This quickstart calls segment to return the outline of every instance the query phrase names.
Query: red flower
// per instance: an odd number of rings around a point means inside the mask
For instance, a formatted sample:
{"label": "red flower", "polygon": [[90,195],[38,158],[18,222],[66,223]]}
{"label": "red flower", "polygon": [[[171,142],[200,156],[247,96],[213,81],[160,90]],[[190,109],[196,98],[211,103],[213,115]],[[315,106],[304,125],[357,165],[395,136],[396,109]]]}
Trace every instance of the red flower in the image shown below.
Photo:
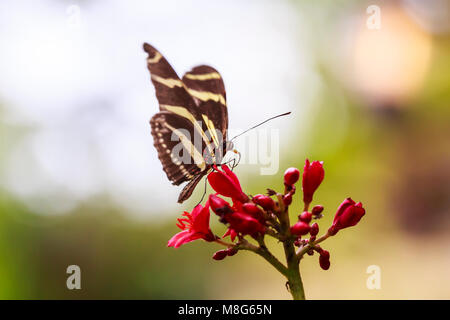
{"label": "red flower", "polygon": [[332,226],[329,228],[328,232],[330,235],[334,235],[340,230],[351,226],[355,226],[361,219],[365,215],[365,210],[360,202],[356,203],[350,198],[347,198],[339,207],[335,215]]}
{"label": "red flower", "polygon": [[323,162],[315,161],[311,163],[306,159],[304,168],[302,184],[303,190],[303,200],[307,205],[312,201],[314,193],[321,183],[324,177]]}
{"label": "red flower", "polygon": [[216,239],[211,230],[209,226],[209,220],[210,216],[209,207],[209,202],[206,202],[205,208],[200,204],[195,207],[191,213],[186,212],[182,215],[186,218],[179,218],[177,225],[182,231],[173,236],[168,242],[168,247],[172,247],[177,248],[183,244],[199,239],[203,239],[208,242],[213,241]]}
{"label": "red flower", "polygon": [[248,196],[243,192],[239,181],[237,177],[226,165],[222,165],[223,171],[220,171],[215,165],[214,167],[216,171],[211,172],[208,176],[209,183],[214,190],[221,195],[228,197],[241,202],[248,202]]}

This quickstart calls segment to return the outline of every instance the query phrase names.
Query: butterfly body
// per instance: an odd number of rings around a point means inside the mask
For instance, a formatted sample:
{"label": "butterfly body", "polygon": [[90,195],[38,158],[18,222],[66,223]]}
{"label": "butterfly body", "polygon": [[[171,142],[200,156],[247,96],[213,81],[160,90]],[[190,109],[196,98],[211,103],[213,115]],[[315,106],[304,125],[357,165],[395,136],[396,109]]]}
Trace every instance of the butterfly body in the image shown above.
{"label": "butterfly body", "polygon": [[180,194],[177,202],[181,203],[190,197],[197,184],[212,168],[216,164],[221,164],[224,154],[233,147],[227,139],[228,119],[225,89],[222,78],[216,69],[205,65],[197,66],[180,78],[160,52],[146,42],[143,49],[148,53],[147,64],[158,102],[160,111],[150,119],[151,132],[158,155],[168,179],[176,186],[188,181]]}

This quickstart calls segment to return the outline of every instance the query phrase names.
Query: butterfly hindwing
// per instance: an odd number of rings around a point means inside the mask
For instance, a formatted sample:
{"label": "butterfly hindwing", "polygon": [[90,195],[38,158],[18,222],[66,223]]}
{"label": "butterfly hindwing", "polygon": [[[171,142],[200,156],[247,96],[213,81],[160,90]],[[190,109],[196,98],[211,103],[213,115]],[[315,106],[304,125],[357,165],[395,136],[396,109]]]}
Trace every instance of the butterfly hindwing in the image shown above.
{"label": "butterfly hindwing", "polygon": [[192,143],[191,138],[195,130],[190,122],[184,118],[166,111],[162,111],[154,115],[150,121],[151,131],[154,141],[154,145],[157,150],[159,158],[161,162],[169,180],[175,185],[179,185],[184,182],[192,180],[199,173],[207,170],[207,166],[203,158],[200,150]]}

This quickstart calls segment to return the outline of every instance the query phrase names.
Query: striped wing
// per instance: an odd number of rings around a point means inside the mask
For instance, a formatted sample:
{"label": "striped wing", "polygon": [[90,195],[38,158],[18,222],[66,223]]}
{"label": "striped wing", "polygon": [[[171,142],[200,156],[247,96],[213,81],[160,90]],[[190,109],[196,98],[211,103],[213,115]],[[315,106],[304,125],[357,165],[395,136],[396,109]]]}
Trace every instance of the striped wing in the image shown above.
{"label": "striped wing", "polygon": [[[197,68],[204,74],[209,73],[211,69],[218,74],[213,68],[204,66],[195,68],[185,75],[186,79],[180,80],[176,73],[161,53],[149,44],[144,44],[144,50],[148,53],[147,64],[156,93],[160,108],[160,112],[153,116],[150,122],[155,146],[158,152],[158,156],[169,179],[173,184],[178,185],[184,182],[189,181],[179,196],[178,202],[182,202],[190,197],[195,187],[201,179],[211,168],[211,163],[221,162],[221,154],[216,153],[217,148],[221,148],[226,137],[227,123],[227,116],[225,102],[225,92],[221,78],[198,80],[200,79],[189,79],[189,75],[198,76]],[[221,109],[216,109],[219,102]],[[210,88],[216,91],[206,91]],[[220,137],[216,132],[221,132]]]}
{"label": "striped wing", "polygon": [[214,128],[220,131],[225,141],[227,140],[228,118],[226,100],[226,93],[223,81],[221,76],[217,70],[209,66],[203,65],[194,68],[183,76],[182,80],[185,84],[202,114],[206,115],[213,124]]}

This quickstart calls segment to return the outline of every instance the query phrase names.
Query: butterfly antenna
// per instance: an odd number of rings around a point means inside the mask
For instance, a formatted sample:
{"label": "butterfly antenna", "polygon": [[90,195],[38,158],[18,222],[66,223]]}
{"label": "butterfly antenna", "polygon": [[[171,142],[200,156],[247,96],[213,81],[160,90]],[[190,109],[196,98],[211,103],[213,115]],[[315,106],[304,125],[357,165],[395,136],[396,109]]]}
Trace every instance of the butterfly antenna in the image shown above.
{"label": "butterfly antenna", "polygon": [[272,117],[248,129],[234,137],[229,141],[233,141],[236,138],[259,126],[260,126],[265,123],[271,120],[275,119],[279,117],[285,116],[290,114],[292,112],[285,112],[287,113],[280,114]]}

